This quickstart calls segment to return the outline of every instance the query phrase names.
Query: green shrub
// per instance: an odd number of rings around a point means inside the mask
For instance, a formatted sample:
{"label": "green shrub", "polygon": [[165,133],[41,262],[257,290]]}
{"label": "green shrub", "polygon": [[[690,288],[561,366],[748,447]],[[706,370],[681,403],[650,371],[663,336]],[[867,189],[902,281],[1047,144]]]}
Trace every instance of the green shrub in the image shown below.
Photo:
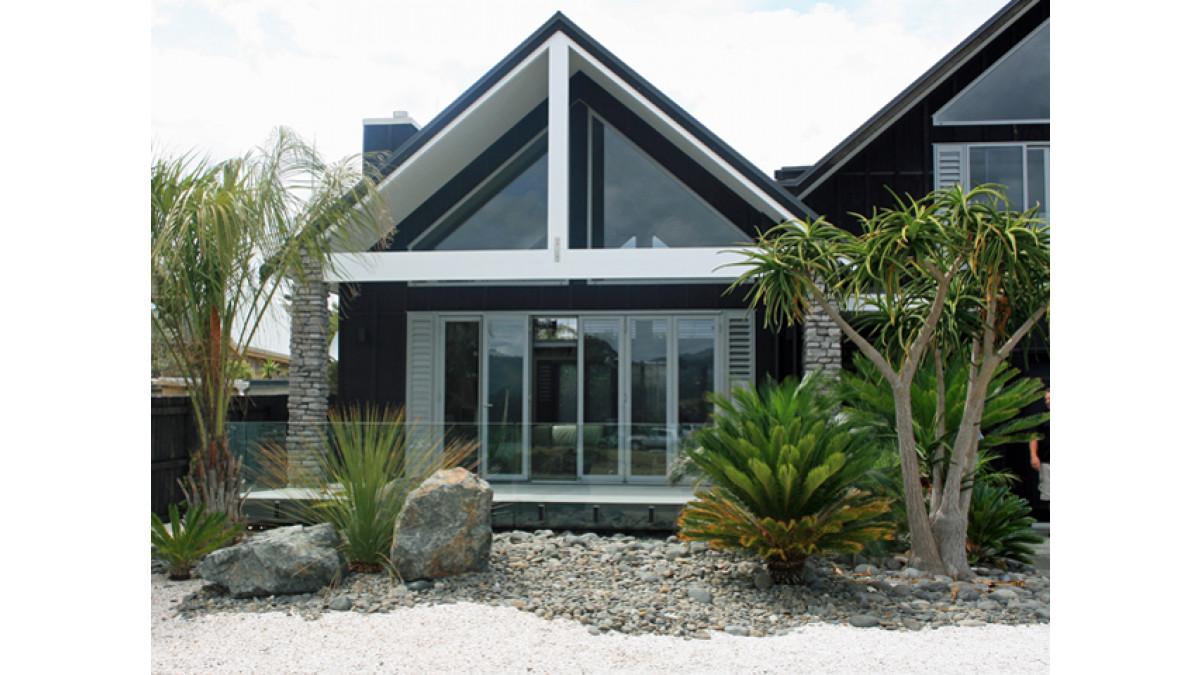
{"label": "green shrub", "polygon": [[343,553],[352,571],[380,571],[389,559],[396,519],[409,493],[439,469],[459,465],[476,450],[477,442],[425,437],[411,431],[400,409],[367,407],[362,410],[330,411],[329,429],[324,446],[316,454],[318,467],[314,471],[300,465],[289,468],[287,449],[270,443],[260,450],[264,467],[261,479],[266,486],[307,488],[319,496],[314,500],[298,500],[288,507],[290,515],[308,523],[330,522],[341,535]]}
{"label": "green shrub", "polygon": [[757,390],[735,389],[728,398],[715,393],[709,397],[716,407],[710,425],[697,431],[683,452],[715,487],[701,492],[680,512],[680,538],[709,541],[716,548],[749,550],[762,558],[776,583],[801,583],[804,563],[810,555],[832,552],[859,552],[867,542],[891,536],[891,529],[881,517],[888,512],[889,502],[857,487],[877,459],[864,434],[856,434],[841,415],[830,416],[838,401],[829,393],[830,380],[812,375],[800,382],[790,376],[780,384],[766,380]]}
{"label": "green shrub", "polygon": [[1005,568],[1010,560],[1034,565],[1035,552],[1030,545],[1039,543],[1043,540],[1030,529],[1035,520],[1030,515],[1030,507],[1024,499],[1012,494],[1007,485],[980,483],[974,487],[968,517],[967,548],[968,559],[971,564],[987,564]]}
{"label": "green shrub", "polygon": [[244,531],[240,525],[230,524],[228,515],[222,511],[206,512],[203,504],[188,510],[184,518],[180,518],[177,506],[171,505],[168,510],[170,525],[169,529],[157,514],[152,513],[152,557],[169,564],[168,578],[174,580],[190,579],[192,564],[239,536]]}

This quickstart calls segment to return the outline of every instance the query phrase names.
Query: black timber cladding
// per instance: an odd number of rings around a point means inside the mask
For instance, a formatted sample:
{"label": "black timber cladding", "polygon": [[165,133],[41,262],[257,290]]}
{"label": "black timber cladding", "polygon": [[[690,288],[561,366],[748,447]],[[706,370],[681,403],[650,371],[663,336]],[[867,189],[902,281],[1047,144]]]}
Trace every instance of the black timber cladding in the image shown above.
{"label": "black timber cladding", "polygon": [[[932,148],[935,143],[972,142],[1049,142],[1050,124],[1018,124],[933,127],[932,115],[1036,28],[1050,18],[1050,2],[1043,0],[1035,3],[1015,2],[997,14],[991,22],[1000,26],[1008,17],[1027,9],[1006,28],[989,37],[986,27],[963,43],[956,51],[966,52],[971,44],[985,38],[989,41],[976,53],[956,64],[952,57],[949,63],[952,70],[944,81],[923,94],[908,110],[879,129],[867,123],[810,170],[783,183],[788,190],[803,197],[805,204],[836,225],[857,233],[859,229],[854,213],[869,216],[874,208],[892,206],[895,202],[888,189],[900,194],[923,195],[934,189]],[[936,66],[921,79],[935,79],[943,74]],[[856,142],[856,136],[866,136],[879,133],[874,139],[865,143]],[[827,167],[841,160],[845,163],[830,173]],[[904,94],[890,105],[903,105]],[[922,84],[919,80],[910,88],[919,91]]]}
{"label": "black timber cladding", "polygon": [[[402,282],[372,282],[340,287],[338,400],[350,404],[363,402],[400,404],[404,402],[407,346],[407,311],[477,312],[496,311],[523,311],[553,313],[712,310],[745,309],[744,290],[726,292],[729,284],[589,284],[582,282],[555,285],[517,286],[483,285],[453,285],[415,286]],[[755,328],[757,378],[798,374],[802,366],[800,329],[794,328],[774,332],[765,330],[759,320]]]}

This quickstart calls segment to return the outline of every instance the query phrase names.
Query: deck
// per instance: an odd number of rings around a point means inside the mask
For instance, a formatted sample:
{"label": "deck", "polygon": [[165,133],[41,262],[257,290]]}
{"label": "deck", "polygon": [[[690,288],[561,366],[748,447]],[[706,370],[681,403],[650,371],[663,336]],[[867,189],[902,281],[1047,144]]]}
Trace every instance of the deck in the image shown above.
{"label": "deck", "polygon": [[[535,529],[656,532],[674,531],[681,507],[694,497],[694,492],[690,485],[604,484],[572,483],[515,483],[493,482],[493,527],[500,529]],[[314,498],[311,490],[297,488],[273,489],[253,489],[248,495],[244,510],[251,523],[286,523],[287,502]]]}

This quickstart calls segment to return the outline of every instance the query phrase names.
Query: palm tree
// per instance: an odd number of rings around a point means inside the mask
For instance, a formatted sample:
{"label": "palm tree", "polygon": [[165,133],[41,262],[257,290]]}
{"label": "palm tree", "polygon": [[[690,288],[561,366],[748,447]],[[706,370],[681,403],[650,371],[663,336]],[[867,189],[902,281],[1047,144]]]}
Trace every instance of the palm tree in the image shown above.
{"label": "palm tree", "polygon": [[388,224],[372,180],[363,180],[350,158],[329,166],[289,129],[276,130],[268,143],[244,156],[216,163],[190,155],[158,157],[151,169],[152,286],[152,324],[188,383],[197,423],[199,446],[192,454],[192,467],[183,485],[189,504],[226,512],[232,521],[240,521],[243,499],[240,460],[230,454],[226,433],[226,420],[240,348],[250,343],[275,294],[291,279],[305,280],[330,268],[331,248],[381,234]]}

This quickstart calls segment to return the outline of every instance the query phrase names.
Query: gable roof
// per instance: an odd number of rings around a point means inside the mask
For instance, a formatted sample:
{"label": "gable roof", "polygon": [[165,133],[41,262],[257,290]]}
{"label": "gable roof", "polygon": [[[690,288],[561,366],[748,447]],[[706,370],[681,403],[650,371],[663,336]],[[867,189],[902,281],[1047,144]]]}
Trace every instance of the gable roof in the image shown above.
{"label": "gable roof", "polygon": [[802,200],[884,131],[946,80],[1004,31],[1039,3],[1047,0],[1012,0],[880,110],[818,161],[804,171],[797,171],[802,167],[785,167],[782,171],[787,178],[780,179],[780,184],[788,188]]}
{"label": "gable roof", "polygon": [[[393,222],[398,222],[415,209],[421,196],[429,194],[452,175],[454,165],[466,152],[477,153],[544,100],[548,74],[544,46],[560,32],[570,41],[574,52],[568,77],[580,71],[614,91],[621,102],[636,111],[660,133],[751,203],[771,214],[776,220],[816,215],[783,187],[720,139],[672,100],[650,84],[559,11],[433,119],[380,163],[380,192],[386,197]],[[404,191],[414,194],[410,199],[399,195],[400,176],[405,174]]]}

